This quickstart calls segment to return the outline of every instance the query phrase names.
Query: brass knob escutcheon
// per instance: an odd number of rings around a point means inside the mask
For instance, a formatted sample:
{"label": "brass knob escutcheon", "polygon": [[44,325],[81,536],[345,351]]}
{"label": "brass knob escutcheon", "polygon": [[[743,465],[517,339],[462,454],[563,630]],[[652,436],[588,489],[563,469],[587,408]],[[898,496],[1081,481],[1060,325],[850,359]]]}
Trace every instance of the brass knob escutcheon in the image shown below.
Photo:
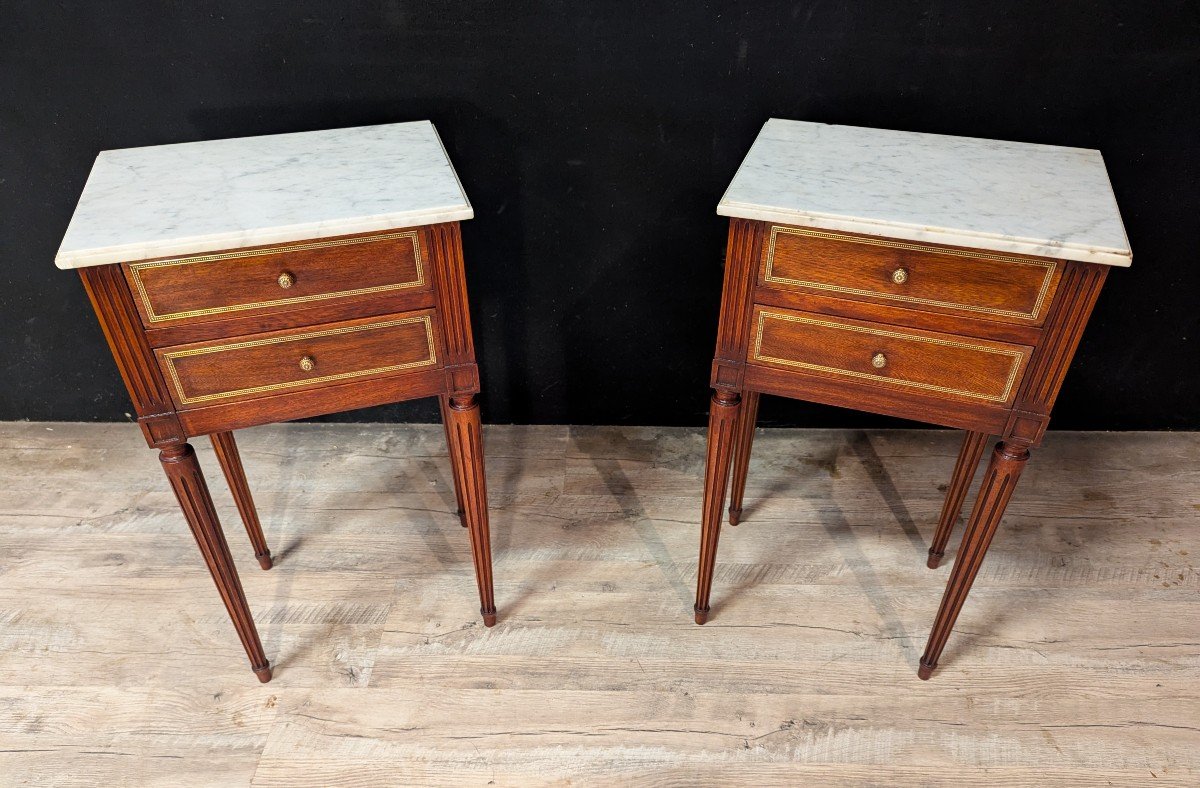
{"label": "brass knob escutcheon", "polygon": [[315,359],[311,356],[305,355],[299,361],[299,366],[304,372],[312,371],[315,367]]}
{"label": "brass knob escutcheon", "polygon": [[891,277],[892,281],[897,284],[903,284],[907,281],[909,276],[908,272],[905,268],[901,267],[893,271]]}
{"label": "brass knob escutcheon", "polygon": [[280,288],[285,289],[292,287],[295,282],[295,276],[289,272],[285,271],[279,274],[277,281]]}
{"label": "brass knob escutcheon", "polygon": [[877,353],[872,356],[871,362],[872,366],[877,369],[881,369],[885,367],[887,363],[887,357],[882,353]]}

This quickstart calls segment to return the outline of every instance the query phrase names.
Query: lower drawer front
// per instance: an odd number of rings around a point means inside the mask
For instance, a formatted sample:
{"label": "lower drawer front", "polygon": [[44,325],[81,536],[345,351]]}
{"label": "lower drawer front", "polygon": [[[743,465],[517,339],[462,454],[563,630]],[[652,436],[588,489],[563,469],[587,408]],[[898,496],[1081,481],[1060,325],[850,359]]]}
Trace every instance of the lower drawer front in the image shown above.
{"label": "lower drawer front", "polygon": [[438,359],[432,310],[390,315],[216,341],[169,347],[156,350],[156,356],[171,387],[176,406],[187,408],[265,396],[437,366]]}
{"label": "lower drawer front", "polygon": [[817,375],[965,401],[1007,405],[1012,402],[1030,354],[1030,347],[780,309],[756,307],[750,355],[750,363],[795,370]]}

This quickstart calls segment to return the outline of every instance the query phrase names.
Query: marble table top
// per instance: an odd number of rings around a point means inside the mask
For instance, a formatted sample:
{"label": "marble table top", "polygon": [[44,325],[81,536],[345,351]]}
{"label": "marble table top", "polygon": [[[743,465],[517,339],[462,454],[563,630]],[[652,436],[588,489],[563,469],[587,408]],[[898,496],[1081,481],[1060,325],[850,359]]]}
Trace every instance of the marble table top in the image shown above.
{"label": "marble table top", "polygon": [[718,206],[719,215],[841,231],[1129,267],[1132,254],[1100,152],[1093,150],[771,119],[765,124]]}
{"label": "marble table top", "polygon": [[97,157],[55,260],[57,267],[67,269],[399,228],[470,219],[474,213],[433,125],[427,121],[103,151]]}

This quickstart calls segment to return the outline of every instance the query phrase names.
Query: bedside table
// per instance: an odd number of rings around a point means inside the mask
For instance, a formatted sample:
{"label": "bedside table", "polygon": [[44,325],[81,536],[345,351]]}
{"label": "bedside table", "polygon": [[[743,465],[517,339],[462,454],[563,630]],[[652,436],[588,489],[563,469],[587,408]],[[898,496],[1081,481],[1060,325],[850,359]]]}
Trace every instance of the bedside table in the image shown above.
{"label": "bedside table", "polygon": [[78,269],[128,391],[147,443],[155,449],[258,679],[269,682],[271,671],[190,438],[209,434],[262,569],[270,569],[271,560],[233,438],[234,429],[423,397],[438,397],[446,430],[460,520],[469,533],[484,624],[495,625],[488,517],[478,402],[479,381],[472,340],[458,222],[474,214],[431,122],[411,123],[107,151],[98,156],[55,261],[60,269]]}
{"label": "bedside table", "polygon": [[923,680],[932,674],[1032,448],[1042,441],[1054,402],[1110,266],[1130,266],[1131,253],[1103,162],[1098,151],[807,123],[772,119],[765,124],[717,209],[731,220],[712,386],[695,620],[706,623],[725,494],[732,466],[730,525],[740,517],[759,397],[762,392],[967,430],[929,553],[928,566],[937,568],[989,437],[998,435],[918,671]]}

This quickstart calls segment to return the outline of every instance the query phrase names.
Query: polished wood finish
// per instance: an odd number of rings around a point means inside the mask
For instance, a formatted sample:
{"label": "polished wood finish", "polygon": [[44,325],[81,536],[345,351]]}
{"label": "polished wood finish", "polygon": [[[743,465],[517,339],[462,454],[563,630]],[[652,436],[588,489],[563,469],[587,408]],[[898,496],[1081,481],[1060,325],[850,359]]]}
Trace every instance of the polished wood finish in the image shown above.
{"label": "polished wood finish", "polygon": [[438,365],[438,358],[432,312],[397,314],[158,349],[154,352],[171,386],[173,399],[180,409],[213,403],[253,399],[267,394],[316,388],[331,383],[400,374]]}
{"label": "polished wood finish", "polygon": [[1011,403],[1016,394],[1016,385],[1028,359],[1029,348],[979,339],[967,339],[950,335],[776,309],[755,308],[755,334],[749,358],[751,363],[797,370],[822,377],[849,378],[875,386],[925,392],[955,400],[1003,404]]}
{"label": "polished wood finish", "polygon": [[710,610],[710,596],[715,557],[719,539],[726,488],[732,454],[733,439],[739,422],[740,398],[739,394],[717,389],[712,398],[710,409],[703,504],[701,543],[696,598],[694,605],[694,619],[697,624],[706,624]]}
{"label": "polished wood finish", "polygon": [[[463,494],[463,482],[460,476],[460,469],[457,463],[451,462],[454,493],[456,504],[456,514],[459,518],[462,527],[467,527]],[[453,442],[451,429],[449,409],[450,405],[448,396],[443,394],[438,396],[439,408],[444,429],[447,445],[451,446]]]}
{"label": "polished wood finish", "polygon": [[484,621],[490,627],[496,622],[479,411],[479,379],[474,354],[458,223],[155,261],[84,268],[79,271],[130,395],[148,444],[161,449],[165,468],[258,676],[268,681],[270,672],[188,438],[210,434],[261,567],[270,568],[272,562],[231,433],[236,429],[432,395],[443,401],[461,521],[468,529]]}
{"label": "polished wood finish", "polygon": [[1041,335],[1041,327],[1017,323],[1005,323],[974,316],[966,317],[942,313],[921,311],[888,303],[846,299],[815,293],[760,287],[755,288],[754,302],[764,307],[774,307],[890,325],[902,325],[913,328],[1029,346],[1036,345]]}
{"label": "polished wood finish", "polygon": [[429,287],[420,249],[420,231],[413,230],[333,238],[305,243],[255,247],[231,252],[162,259],[126,264],[122,267],[135,297],[143,322],[148,326],[178,322],[201,323],[240,315],[255,316],[275,311],[292,310],[339,299],[367,299],[381,293]]}
{"label": "polished wood finish", "polygon": [[741,516],[749,463],[756,426],[760,394],[755,391],[746,391],[742,399],[741,412],[734,441],[728,519],[731,526],[736,526],[740,520]]}
{"label": "polished wood finish", "polygon": [[938,566],[989,435],[1001,437],[968,527],[919,673],[923,679],[932,673],[1030,450],[1042,440],[1058,392],[1108,270],[1107,266],[987,252],[733,219],[730,227],[723,295],[711,383],[715,393],[710,416],[708,462],[702,515],[696,620],[707,620],[726,475],[732,459],[731,524],[740,521],[757,396],[768,393],[967,430],[926,563]]}
{"label": "polished wood finish", "polygon": [[240,455],[232,432],[219,432],[209,435],[214,451],[227,482],[255,553],[255,557],[263,570],[269,570],[273,564],[270,551],[266,542],[241,461]]}
{"label": "polished wood finish", "polygon": [[927,566],[932,569],[938,567],[944,555],[946,545],[961,512],[962,507],[983,454],[988,438],[988,434],[971,431],[967,431],[954,467],[935,534],[928,551]]}
{"label": "polished wood finish", "polygon": [[996,321],[1040,325],[1053,298],[1062,266],[1059,261],[1019,255],[1007,255],[947,246],[937,246],[854,234],[772,225],[764,251],[761,280],[764,286],[834,295],[849,300],[867,300],[933,312],[983,318]]}
{"label": "polished wood finish", "polygon": [[489,521],[483,457],[482,433],[478,402],[474,395],[450,397],[447,409],[447,429],[449,450],[455,477],[460,482],[464,519],[468,529],[481,606],[480,610],[485,626],[492,627],[496,622],[496,610],[493,597],[493,592]]}
{"label": "polished wood finish", "polygon": [[181,508],[250,661],[252,670],[262,683],[269,682],[272,676],[270,665],[265,655],[235,566],[206,483],[191,444],[185,443],[164,448],[160,453],[159,458]]}
{"label": "polished wood finish", "polygon": [[918,674],[922,680],[930,678],[977,574],[1017,482],[1029,456],[1028,448],[1020,444],[1000,442],[995,447],[964,534],[958,554],[923,655],[921,659]]}

